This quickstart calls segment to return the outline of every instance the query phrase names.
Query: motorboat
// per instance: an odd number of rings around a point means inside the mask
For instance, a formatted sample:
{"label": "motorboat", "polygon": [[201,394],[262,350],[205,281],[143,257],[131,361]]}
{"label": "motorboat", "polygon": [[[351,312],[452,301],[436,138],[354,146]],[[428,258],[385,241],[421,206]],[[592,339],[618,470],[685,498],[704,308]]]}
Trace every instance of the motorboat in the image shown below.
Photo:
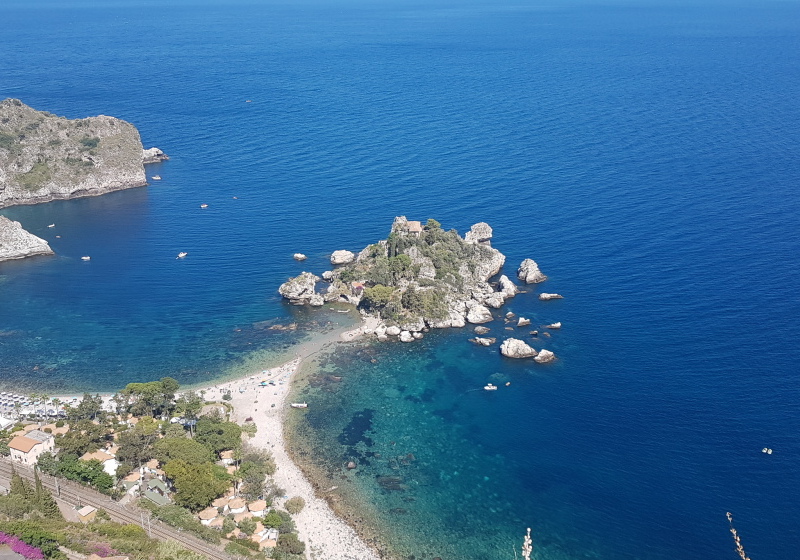
{"label": "motorboat", "polygon": [[306,408],[308,407],[307,403],[303,402],[304,403],[292,403],[289,405],[293,408],[301,409]]}
{"label": "motorboat", "polygon": [[157,180],[155,181],[161,180],[161,176],[159,175],[155,175],[150,178],[153,180]]}
{"label": "motorboat", "polygon": [[187,256],[188,254],[188,252],[180,252],[176,258],[177,259],[181,259]]}
{"label": "motorboat", "polygon": [[50,228],[54,228],[55,226],[55,224],[51,224],[46,227]]}
{"label": "motorboat", "polygon": [[83,256],[82,255],[81,260],[86,261],[92,260],[90,256]]}
{"label": "motorboat", "polygon": [[204,204],[206,203],[200,205],[200,208],[204,209],[208,207],[208,204]]}
{"label": "motorboat", "polygon": [[487,391],[495,391],[499,388],[491,383],[488,383],[483,389]]}

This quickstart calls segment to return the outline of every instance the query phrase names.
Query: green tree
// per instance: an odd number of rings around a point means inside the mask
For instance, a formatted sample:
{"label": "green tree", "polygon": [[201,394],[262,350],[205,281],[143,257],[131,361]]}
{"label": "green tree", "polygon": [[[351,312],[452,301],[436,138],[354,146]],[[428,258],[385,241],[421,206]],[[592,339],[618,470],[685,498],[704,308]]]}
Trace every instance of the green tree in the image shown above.
{"label": "green tree", "polygon": [[394,288],[378,284],[378,285],[365,289],[363,295],[363,301],[366,306],[371,309],[379,309],[385,307],[389,302],[394,292]]}
{"label": "green tree", "polygon": [[135,465],[140,466],[154,456],[153,444],[158,440],[160,429],[157,423],[151,417],[142,417],[136,425],[119,434],[117,441],[119,448],[117,455],[118,460]]}
{"label": "green tree", "polygon": [[238,525],[239,529],[245,534],[249,536],[255,532],[256,528],[256,521],[251,518],[245,518],[240,521]]}
{"label": "green tree", "polygon": [[93,419],[102,415],[102,397],[99,395],[92,396],[88,393],[85,393],[81,402],[75,407],[68,407],[66,411],[68,420],[73,424],[80,420]]}
{"label": "green tree", "polygon": [[430,217],[427,221],[425,228],[427,230],[437,230],[441,228],[441,223],[436,220]]}
{"label": "green tree", "polygon": [[197,465],[191,465],[181,460],[173,460],[164,465],[164,471],[172,481],[177,491],[175,495],[175,503],[193,511],[197,511],[206,507],[215,499],[224,493],[228,487],[230,478],[226,471],[223,467],[210,463],[205,463]]}
{"label": "green tree", "polygon": [[154,455],[163,465],[172,460],[180,460],[190,465],[195,465],[213,461],[213,455],[207,446],[196,440],[185,438],[164,438],[158,441],[154,446]]}
{"label": "green tree", "polygon": [[276,510],[272,510],[263,517],[262,523],[265,527],[274,528],[280,527],[283,523],[283,519]]}
{"label": "green tree", "polygon": [[60,520],[64,518],[55,500],[50,492],[43,487],[39,474],[39,469],[34,469],[35,485],[34,493],[35,497],[35,507],[47,518]]}
{"label": "green tree", "polygon": [[278,550],[295,555],[302,555],[305,551],[305,543],[299,540],[295,533],[288,533],[284,534],[280,534],[277,545]]}
{"label": "green tree", "polygon": [[285,502],[284,506],[289,513],[295,515],[300,513],[305,506],[305,502],[303,498],[299,496],[295,496]]}
{"label": "green tree", "polygon": [[241,436],[242,430],[236,423],[223,421],[209,416],[204,416],[198,420],[194,439],[205,445],[215,453],[220,453],[221,451],[235,449],[239,448],[241,444]]}
{"label": "green tree", "polygon": [[10,495],[22,500],[29,500],[33,495],[33,493],[28,482],[23,479],[17,473],[12,471],[12,475],[10,484],[9,495]]}

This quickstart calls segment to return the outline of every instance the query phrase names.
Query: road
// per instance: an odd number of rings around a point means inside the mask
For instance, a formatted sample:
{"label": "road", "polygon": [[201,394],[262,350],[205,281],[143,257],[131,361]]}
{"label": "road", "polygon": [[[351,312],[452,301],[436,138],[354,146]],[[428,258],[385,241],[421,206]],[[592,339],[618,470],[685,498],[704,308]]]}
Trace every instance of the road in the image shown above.
{"label": "road", "polygon": [[[123,506],[113,501],[110,497],[76,483],[62,479],[58,479],[40,472],[40,478],[44,487],[51,491],[55,498],[72,506],[80,507],[88,505],[105,510],[113,520],[122,523],[140,525],[153,538],[166,541],[176,541],[189,550],[214,560],[232,560],[220,548],[170,526],[162,524],[156,520],[150,520],[150,513],[132,506]],[[0,458],[0,480],[10,482],[12,471],[12,462],[6,458]],[[32,468],[13,462],[13,469],[23,478],[33,481],[34,476]]]}

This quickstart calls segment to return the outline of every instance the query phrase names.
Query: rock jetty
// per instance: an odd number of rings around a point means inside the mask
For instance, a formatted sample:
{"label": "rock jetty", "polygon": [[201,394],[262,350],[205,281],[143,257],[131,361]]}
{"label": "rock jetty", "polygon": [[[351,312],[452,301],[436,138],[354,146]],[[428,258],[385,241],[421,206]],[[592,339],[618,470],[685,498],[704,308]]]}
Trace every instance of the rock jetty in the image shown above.
{"label": "rock jetty", "polygon": [[162,161],[168,157],[158,148],[144,150],[137,129],[131,123],[112,117],[100,116],[71,120],[31,108],[17,99],[0,100],[0,208],[21,204],[33,204],[54,200],[99,195],[118,190],[147,185],[143,163]]}
{"label": "rock jetty", "polygon": [[22,258],[39,255],[52,255],[53,252],[46,241],[24,230],[19,222],[13,221],[3,216],[0,216],[0,261]]}

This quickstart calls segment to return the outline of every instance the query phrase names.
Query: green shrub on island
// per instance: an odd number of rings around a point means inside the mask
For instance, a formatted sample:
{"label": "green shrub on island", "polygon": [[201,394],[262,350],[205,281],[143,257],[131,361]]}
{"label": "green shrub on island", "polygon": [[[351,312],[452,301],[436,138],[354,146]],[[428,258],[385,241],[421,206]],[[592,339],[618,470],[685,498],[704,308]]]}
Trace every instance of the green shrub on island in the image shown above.
{"label": "green shrub on island", "polygon": [[252,518],[246,518],[239,521],[238,527],[243,534],[250,536],[255,532],[256,528],[256,521]]}
{"label": "green shrub on island", "polygon": [[279,551],[298,556],[304,554],[306,548],[305,543],[299,540],[298,536],[294,533],[281,533],[278,538],[277,547]]}
{"label": "green shrub on island", "polygon": [[254,438],[257,432],[257,428],[256,424],[251,422],[246,422],[241,427],[243,433],[247,434],[249,438]]}
{"label": "green shrub on island", "polygon": [[303,509],[305,505],[305,501],[301,496],[296,496],[291,498],[285,502],[284,506],[289,513],[295,515],[300,513]]}
{"label": "green shrub on island", "polygon": [[220,534],[217,530],[204,526],[200,522],[189,510],[174,504],[173,505],[159,506],[147,499],[140,499],[138,505],[142,508],[151,512],[154,518],[158,519],[171,526],[189,532],[210,543],[217,544],[220,542]]}

